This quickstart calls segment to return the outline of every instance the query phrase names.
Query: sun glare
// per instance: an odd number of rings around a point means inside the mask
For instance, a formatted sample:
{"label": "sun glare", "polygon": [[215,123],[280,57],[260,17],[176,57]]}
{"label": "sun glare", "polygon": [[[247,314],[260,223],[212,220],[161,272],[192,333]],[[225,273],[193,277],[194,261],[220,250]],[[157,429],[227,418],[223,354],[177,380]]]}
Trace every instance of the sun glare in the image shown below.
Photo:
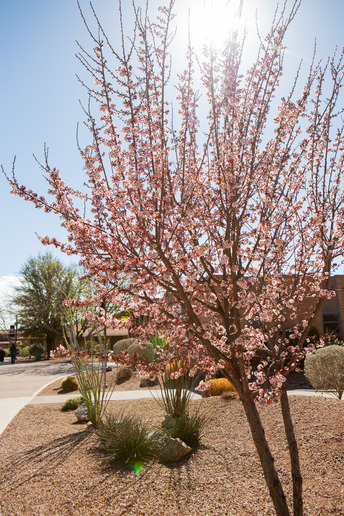
{"label": "sun glare", "polygon": [[190,25],[191,37],[193,44],[197,47],[201,47],[204,45],[212,45],[218,47],[222,46],[225,41],[232,36],[234,32],[238,31],[243,25],[240,8],[240,0],[193,0],[190,4]]}

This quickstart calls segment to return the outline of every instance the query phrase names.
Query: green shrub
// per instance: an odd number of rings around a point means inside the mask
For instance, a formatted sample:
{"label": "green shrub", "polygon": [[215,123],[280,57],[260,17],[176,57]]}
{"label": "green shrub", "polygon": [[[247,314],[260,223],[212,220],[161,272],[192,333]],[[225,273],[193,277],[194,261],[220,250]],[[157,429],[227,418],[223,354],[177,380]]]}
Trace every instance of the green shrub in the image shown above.
{"label": "green shrub", "polygon": [[79,384],[77,378],[74,376],[69,376],[65,378],[64,378],[61,383],[61,388],[66,391],[71,391],[78,390],[79,388]]}
{"label": "green shrub", "polygon": [[96,354],[98,351],[99,353],[99,344],[97,341],[91,340],[87,340],[85,343],[85,349],[91,354]]}
{"label": "green shrub", "polygon": [[341,399],[344,389],[344,346],[334,344],[319,349],[305,359],[305,374],[308,379],[316,390],[325,390],[334,392]]}
{"label": "green shrub", "polygon": [[158,435],[149,431],[148,427],[139,419],[135,416],[122,413],[115,416],[111,415],[107,416],[106,420],[97,432],[101,447],[105,454],[115,463],[132,467],[148,461],[157,457]]}
{"label": "green shrub", "polygon": [[75,410],[80,406],[82,399],[82,398],[80,395],[79,397],[71,398],[66,401],[61,408],[61,411],[66,411]]}
{"label": "green shrub", "polygon": [[30,351],[29,346],[25,346],[27,347],[23,347],[20,351],[20,355],[23,357],[27,357],[30,356]]}
{"label": "green shrub", "polygon": [[154,347],[152,343],[149,343],[145,348],[141,348],[138,344],[132,344],[128,347],[128,351],[131,356],[135,353],[137,353],[141,359],[148,363],[154,361],[155,355]]}
{"label": "green shrub", "polygon": [[208,421],[208,419],[205,414],[201,412],[199,408],[190,414],[184,414],[178,417],[168,416],[166,417],[164,425],[166,429],[166,433],[173,438],[179,438],[186,444],[192,448],[198,447],[203,436],[205,427]]}
{"label": "green shrub", "polygon": [[5,357],[9,356],[9,348],[4,348]]}
{"label": "green shrub", "polygon": [[36,360],[41,360],[44,355],[45,351],[44,345],[40,343],[33,343],[29,348],[29,353],[30,355],[35,357]]}
{"label": "green shrub", "polygon": [[124,351],[128,351],[128,347],[131,345],[132,341],[131,337],[126,339],[122,339],[118,341],[114,344],[113,349],[114,354],[118,355],[122,353]]}

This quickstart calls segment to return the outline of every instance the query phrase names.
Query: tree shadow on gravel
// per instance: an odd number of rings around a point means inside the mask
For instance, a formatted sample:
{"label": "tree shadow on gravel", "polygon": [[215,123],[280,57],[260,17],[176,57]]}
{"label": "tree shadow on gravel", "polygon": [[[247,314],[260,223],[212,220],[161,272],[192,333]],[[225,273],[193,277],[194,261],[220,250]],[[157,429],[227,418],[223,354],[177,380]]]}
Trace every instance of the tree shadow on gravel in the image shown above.
{"label": "tree shadow on gravel", "polygon": [[[76,451],[90,435],[89,428],[76,433],[70,434],[53,440],[45,444],[23,452],[10,456],[3,475],[2,482],[15,487],[9,487],[8,491],[14,490],[36,477],[40,476],[53,475],[56,468],[60,465]],[[29,465],[29,471],[26,470]]]}
{"label": "tree shadow on gravel", "polygon": [[99,479],[93,478],[92,486],[96,489],[100,486],[103,488],[109,483],[112,487],[112,495],[118,500],[122,500],[122,510],[118,505],[116,515],[121,516],[125,516],[135,513],[135,508],[140,506],[141,494],[147,490],[147,481],[151,483],[154,489],[154,479],[157,475],[155,468],[156,463],[149,463],[143,464],[139,472],[135,472],[134,468],[127,467],[116,464],[106,457],[99,446],[95,446],[87,452],[96,460],[100,462],[101,472]]}
{"label": "tree shadow on gravel", "polygon": [[[116,497],[127,500],[122,512],[118,512],[118,516],[126,516],[129,512],[133,514],[140,506],[140,493],[146,493],[148,481],[152,489],[156,489],[156,484],[161,483],[161,478],[165,477],[167,486],[165,496],[167,505],[167,509],[177,515],[185,516],[185,509],[188,505],[191,497],[195,480],[192,472],[193,468],[189,460],[196,457],[198,451],[208,447],[200,445],[197,449],[177,463],[167,463],[151,462],[144,465],[138,474],[131,468],[119,465],[114,463],[102,452],[101,447],[95,447],[88,451],[91,455],[102,463],[102,476],[97,484],[93,482],[93,485],[104,485],[107,481],[116,486]],[[119,477],[123,483],[119,485]]]}

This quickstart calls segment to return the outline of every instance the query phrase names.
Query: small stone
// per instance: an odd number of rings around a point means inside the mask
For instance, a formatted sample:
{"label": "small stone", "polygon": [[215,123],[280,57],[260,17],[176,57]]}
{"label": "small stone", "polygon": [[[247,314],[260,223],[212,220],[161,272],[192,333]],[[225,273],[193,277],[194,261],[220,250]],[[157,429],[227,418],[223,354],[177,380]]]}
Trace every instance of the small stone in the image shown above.
{"label": "small stone", "polygon": [[128,379],[132,376],[132,370],[129,368],[121,368],[117,373],[117,383]]}
{"label": "small stone", "polygon": [[192,449],[184,443],[181,439],[177,438],[168,438],[166,442],[162,448],[159,453],[160,460],[165,463],[170,462],[172,463],[180,461],[183,457],[192,451]]}
{"label": "small stone", "polygon": [[76,416],[78,421],[83,421],[88,422],[89,420],[88,410],[86,404],[84,403],[82,403],[74,412]]}
{"label": "small stone", "polygon": [[142,377],[140,381],[140,388],[148,387],[152,387],[158,384],[158,380],[156,377],[153,381],[151,378],[147,377]]}

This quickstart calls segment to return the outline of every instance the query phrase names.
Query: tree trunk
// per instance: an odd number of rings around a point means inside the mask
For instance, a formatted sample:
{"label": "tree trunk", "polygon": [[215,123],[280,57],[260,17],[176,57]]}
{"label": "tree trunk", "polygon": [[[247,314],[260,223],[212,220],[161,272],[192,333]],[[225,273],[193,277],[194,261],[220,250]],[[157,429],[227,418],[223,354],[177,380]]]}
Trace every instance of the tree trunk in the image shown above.
{"label": "tree trunk", "polygon": [[302,477],[300,467],[297,442],[295,436],[293,424],[291,416],[287,393],[283,388],[281,398],[281,405],[284,424],[289,450],[293,485],[293,512],[294,516],[303,516],[302,484]]}
{"label": "tree trunk", "polygon": [[48,361],[50,358],[50,352],[53,350],[54,346],[55,336],[50,334],[46,334],[46,339],[47,357]]}
{"label": "tree trunk", "polygon": [[250,428],[253,440],[257,450],[263,470],[265,479],[274,505],[277,516],[289,516],[290,514],[284,492],[276,470],[274,464],[274,459],[271,453],[268,443],[266,439],[264,430],[255,402],[250,394],[241,394],[240,398],[243,405]]}

